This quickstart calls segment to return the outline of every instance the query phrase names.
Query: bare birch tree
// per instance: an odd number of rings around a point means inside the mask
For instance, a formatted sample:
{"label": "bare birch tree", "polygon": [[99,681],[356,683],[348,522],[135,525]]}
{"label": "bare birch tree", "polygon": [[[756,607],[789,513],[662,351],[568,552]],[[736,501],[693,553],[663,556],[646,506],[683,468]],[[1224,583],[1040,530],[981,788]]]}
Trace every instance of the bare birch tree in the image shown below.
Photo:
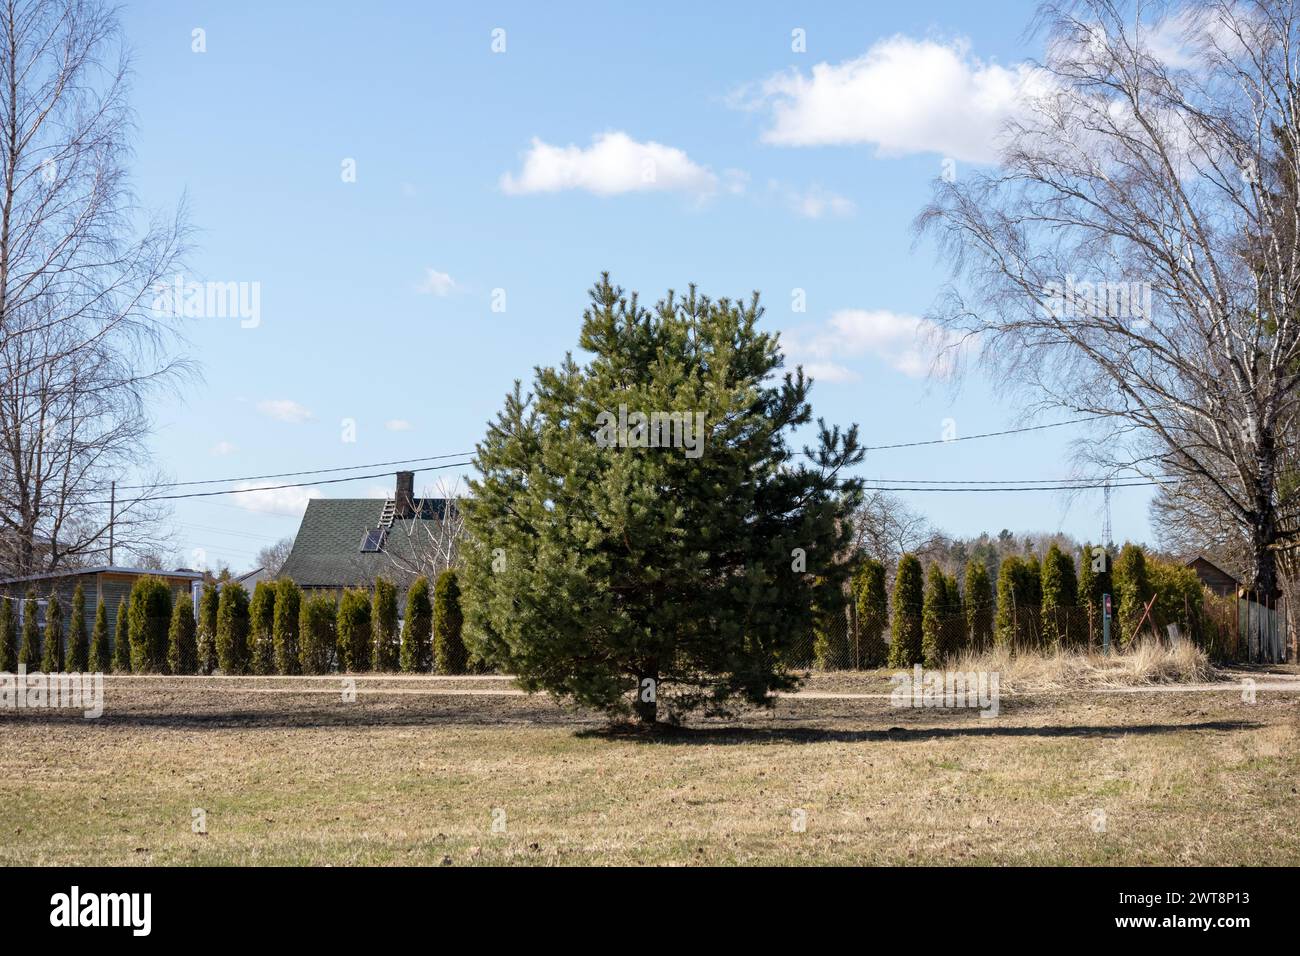
{"label": "bare birch tree", "polygon": [[1054,408],[1100,416],[1094,439],[1079,449],[1082,457],[1118,473],[1137,471],[1163,483],[1166,501],[1203,505],[1229,520],[1249,550],[1251,585],[1266,592],[1275,589],[1279,552],[1298,546],[1294,483],[1283,476],[1284,442],[1295,440],[1300,379],[1300,204],[1297,200],[1300,111],[1297,11],[1291,0],[1223,0],[1183,4],[1086,1],[1041,7],[1037,27],[1047,53],[1023,91],[1022,110],[1003,132],[1000,167],[938,184],[934,200],[916,221],[921,234],[933,236],[954,266],[955,280],[932,314],[947,335],[1036,398],[1034,409]]}
{"label": "bare birch tree", "polygon": [[[126,101],[128,67],[114,10],[95,0],[0,0],[0,481],[0,567],[19,575],[107,556],[110,484],[146,463],[144,441],[150,426],[146,400],[156,389],[174,384],[189,365],[170,354],[175,344],[172,321],[152,308],[157,287],[178,262],[184,239],[183,214],[143,224],[126,176],[131,118]],[[116,542],[124,551],[155,543],[157,513],[149,504],[147,487],[124,493],[115,526]]]}

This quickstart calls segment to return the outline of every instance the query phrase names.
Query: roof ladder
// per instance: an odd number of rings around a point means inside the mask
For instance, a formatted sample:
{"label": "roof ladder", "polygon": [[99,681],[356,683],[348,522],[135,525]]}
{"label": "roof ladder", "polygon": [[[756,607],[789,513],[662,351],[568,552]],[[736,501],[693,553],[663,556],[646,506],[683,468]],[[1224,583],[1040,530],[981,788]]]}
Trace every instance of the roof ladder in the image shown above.
{"label": "roof ladder", "polygon": [[391,528],[394,520],[396,508],[395,499],[386,499],[377,527],[384,528]]}

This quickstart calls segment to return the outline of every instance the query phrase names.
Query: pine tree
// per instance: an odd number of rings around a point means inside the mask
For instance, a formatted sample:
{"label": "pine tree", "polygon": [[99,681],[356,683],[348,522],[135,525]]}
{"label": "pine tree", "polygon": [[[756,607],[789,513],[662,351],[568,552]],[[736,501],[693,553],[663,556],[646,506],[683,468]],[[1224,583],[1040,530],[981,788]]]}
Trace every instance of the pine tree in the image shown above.
{"label": "pine tree", "polygon": [[69,626],[67,663],[68,671],[75,673],[82,673],[89,670],[89,645],[85,617],[85,597],[83,585],[79,582],[74,591],[72,612]]}
{"label": "pine tree", "polygon": [[129,596],[119,601],[113,637],[112,668],[114,673],[131,673],[131,659],[129,629]]}
{"label": "pine tree", "polygon": [[41,669],[46,673],[58,673],[64,671],[64,630],[62,608],[57,595],[52,593],[47,603],[45,629]]}
{"label": "pine tree", "polygon": [[373,598],[372,628],[373,658],[374,670],[382,672],[392,672],[397,670],[400,647],[397,624],[398,612],[396,588],[392,583],[381,577],[376,577]]}
{"label": "pine tree", "polygon": [[17,622],[14,607],[14,600],[6,597],[0,597],[0,672],[7,673],[15,673],[17,669],[18,655],[18,645]]}
{"label": "pine tree", "polygon": [[249,606],[250,631],[249,638],[249,672],[258,675],[267,675],[275,672],[275,664],[273,642],[273,631],[276,593],[274,583],[263,580],[255,583]]}
{"label": "pine tree", "polygon": [[888,660],[890,668],[908,668],[923,661],[922,626],[924,595],[924,582],[921,564],[913,554],[905,553],[899,560],[894,585],[890,644]]}
{"label": "pine tree", "polygon": [[219,610],[219,590],[215,581],[206,581],[203,587],[200,599],[197,629],[198,657],[198,673],[209,674],[216,670],[218,665],[216,642],[217,622]]}
{"label": "pine tree", "polygon": [[111,670],[111,649],[108,628],[108,620],[106,606],[101,596],[97,601],[95,618],[92,633],[88,657],[88,669],[93,672],[106,673]]}
{"label": "pine tree", "polygon": [[29,673],[41,670],[42,650],[38,618],[39,612],[38,603],[35,591],[29,588],[23,606],[22,639],[19,654],[19,662]]}
{"label": "pine tree", "polygon": [[432,610],[430,602],[428,579],[422,575],[413,583],[408,592],[406,610],[402,628],[400,663],[402,672],[424,672],[430,670],[432,663]]}
{"label": "pine tree", "polygon": [[862,668],[877,668],[885,665],[888,653],[888,646],[885,640],[884,633],[888,625],[888,598],[885,568],[882,563],[873,559],[864,559],[860,565],[854,580],[854,591],[858,623],[859,663]]}
{"label": "pine tree", "polygon": [[249,637],[251,625],[248,592],[238,581],[228,580],[220,587],[215,641],[218,667],[225,675],[240,675],[248,672],[250,661]]}
{"label": "pine tree", "polygon": [[371,667],[371,605],[369,593],[365,589],[355,588],[344,591],[338,607],[337,638],[340,670],[353,673],[369,671]]}
{"label": "pine tree", "polygon": [[337,624],[335,600],[330,594],[308,594],[302,598],[298,632],[300,654],[300,669],[303,674],[325,674],[334,668],[337,655]]}
{"label": "pine tree", "polygon": [[948,585],[943,570],[936,564],[931,564],[927,574],[923,600],[922,625],[922,657],[926,667],[936,668],[942,666],[950,654],[946,622],[948,610]]}
{"label": "pine tree", "polygon": [[[1154,590],[1148,575],[1145,554],[1140,546],[1126,542],[1114,564],[1114,584],[1116,597],[1119,635],[1112,635],[1112,642],[1117,646],[1127,646],[1138,638],[1138,628],[1148,603],[1154,595]],[[1147,630],[1153,625],[1149,616],[1141,626]]]}
{"label": "pine tree", "polygon": [[193,601],[187,592],[181,595],[174,606],[168,634],[168,664],[170,673],[183,675],[194,674],[197,668],[198,653]]}
{"label": "pine tree", "polygon": [[287,578],[282,578],[275,584],[276,590],[272,634],[276,673],[284,675],[295,675],[300,673],[299,625],[301,610],[302,594],[296,583]]}
{"label": "pine tree", "polygon": [[441,674],[464,674],[468,667],[468,656],[462,633],[463,620],[458,579],[455,570],[446,570],[438,578],[434,589],[433,612],[433,640],[437,672]]}
{"label": "pine tree", "polygon": [[132,588],[130,597],[128,623],[131,670],[135,673],[167,673],[167,641],[172,612],[172,593],[164,580],[152,575],[146,575],[137,579]]}
{"label": "pine tree", "polygon": [[661,703],[674,715],[698,707],[721,709],[734,699],[770,706],[770,693],[795,687],[799,678],[789,664],[795,645],[813,629],[813,583],[840,590],[851,567],[834,559],[848,550],[861,481],[844,478],[843,466],[862,460],[855,430],[821,429],[821,447],[810,464],[787,445],[787,433],[810,422],[809,383],[800,369],[780,378],[783,359],[776,336],[758,332],[759,301],[710,300],[691,288],[685,297],[671,295],[649,311],[603,277],[593,290],[578,344],[591,359],[582,367],[570,356],[556,368],[540,368],[527,399],[518,384],[481,443],[465,512],[468,537],[463,553],[467,632],[475,658],[519,675],[520,684],[617,715],[632,713],[646,726],[657,722]]}
{"label": "pine tree", "polygon": [[988,568],[982,560],[968,560],[965,570],[965,595],[964,608],[970,647],[978,653],[991,648],[993,641],[993,596]]}

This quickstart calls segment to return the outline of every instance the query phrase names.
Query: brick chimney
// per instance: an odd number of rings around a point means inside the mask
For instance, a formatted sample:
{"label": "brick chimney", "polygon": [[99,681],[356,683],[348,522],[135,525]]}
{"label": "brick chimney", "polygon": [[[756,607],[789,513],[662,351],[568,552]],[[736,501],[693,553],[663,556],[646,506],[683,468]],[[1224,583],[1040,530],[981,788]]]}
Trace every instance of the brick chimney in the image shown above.
{"label": "brick chimney", "polygon": [[414,471],[398,471],[396,475],[395,504],[395,517],[400,518],[411,518],[415,516],[415,509],[413,489],[414,483]]}

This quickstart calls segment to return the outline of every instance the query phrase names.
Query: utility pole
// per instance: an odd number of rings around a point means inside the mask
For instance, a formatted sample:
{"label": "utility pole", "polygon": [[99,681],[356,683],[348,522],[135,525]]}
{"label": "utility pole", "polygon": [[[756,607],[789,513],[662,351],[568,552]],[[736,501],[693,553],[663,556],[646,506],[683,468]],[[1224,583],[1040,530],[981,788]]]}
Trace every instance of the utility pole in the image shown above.
{"label": "utility pole", "polygon": [[1102,547],[1109,548],[1112,544],[1111,497],[1111,487],[1108,481],[1104,485],[1104,524],[1102,534]]}
{"label": "utility pole", "polygon": [[114,563],[114,534],[115,512],[115,489],[116,483],[112,480],[110,491],[110,512],[108,528],[109,536],[109,547],[108,562],[111,567]]}

